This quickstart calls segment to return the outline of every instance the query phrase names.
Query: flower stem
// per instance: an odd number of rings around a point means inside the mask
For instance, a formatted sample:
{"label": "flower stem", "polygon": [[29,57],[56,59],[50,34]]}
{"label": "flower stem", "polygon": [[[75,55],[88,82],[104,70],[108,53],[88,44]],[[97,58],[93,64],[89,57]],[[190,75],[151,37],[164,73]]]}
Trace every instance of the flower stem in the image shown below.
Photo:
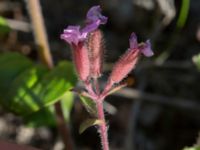
{"label": "flower stem", "polygon": [[99,130],[102,146],[103,150],[109,150],[108,141],[107,128],[105,120],[104,112],[103,107],[103,101],[99,100],[96,101],[98,115],[98,119],[102,120],[102,122],[99,126]]}

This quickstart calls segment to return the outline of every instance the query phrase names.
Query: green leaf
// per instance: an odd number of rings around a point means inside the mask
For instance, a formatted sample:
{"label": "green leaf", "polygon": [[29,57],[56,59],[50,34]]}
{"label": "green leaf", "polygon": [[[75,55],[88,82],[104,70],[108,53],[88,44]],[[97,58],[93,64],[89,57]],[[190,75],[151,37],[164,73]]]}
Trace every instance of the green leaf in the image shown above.
{"label": "green leaf", "polygon": [[[38,111],[30,115],[24,117],[24,119],[26,123],[27,126],[32,127],[48,126],[55,127],[56,125],[55,111],[53,105],[47,107],[45,107]],[[73,93],[71,92],[66,92],[62,98],[61,99],[61,103],[64,115],[66,121],[69,121],[70,117],[70,113],[73,105]]]}
{"label": "green leaf", "polygon": [[93,100],[87,97],[80,95],[79,96],[83,105],[86,109],[88,112],[89,113],[92,115],[97,116],[97,112],[96,105]]}
{"label": "green leaf", "polygon": [[39,96],[39,92],[44,90],[46,86],[41,84],[42,77],[48,70],[42,66],[34,66],[19,74],[21,75],[18,75],[10,86],[10,89],[7,95],[8,95],[8,97],[5,101],[4,103],[9,109],[9,110],[13,111],[18,114],[23,115],[27,115],[33,112],[37,111],[45,105],[44,101],[40,95]]}
{"label": "green leaf", "polygon": [[42,65],[36,65],[24,56],[16,53],[10,53],[6,54],[0,55],[0,102],[3,107],[13,112],[23,116],[27,116],[47,106],[49,106],[62,99],[66,92],[75,86],[77,80],[76,76],[74,72],[72,63],[64,61],[59,63],[55,68],[50,71]]}
{"label": "green leaf", "polygon": [[182,149],[185,150],[200,150],[200,147],[198,146],[196,147],[189,147]]}
{"label": "green leaf", "polygon": [[55,121],[56,123],[55,117],[54,110],[52,106],[47,107],[43,108],[36,112],[34,112],[34,113],[24,117],[25,118],[23,118],[25,122],[28,127],[33,127],[48,126],[55,126]]}
{"label": "green leaf", "polygon": [[193,58],[193,61],[199,70],[200,70],[200,54],[196,54],[198,55],[193,56],[192,60]]}
{"label": "green leaf", "polygon": [[45,105],[46,106],[50,105],[56,102],[68,91],[74,87],[77,81],[76,75],[75,75],[72,63],[71,63],[64,61],[62,62],[60,62],[54,69],[49,72],[51,73],[46,74],[41,81],[41,83],[44,88],[41,90],[39,90],[39,96],[42,98]]}
{"label": "green leaf", "polygon": [[25,71],[27,69],[31,67],[32,67],[33,63],[30,60],[23,56],[17,53],[6,53],[2,55],[0,55],[0,89],[0,99],[5,98],[5,94],[10,88],[10,86],[14,80],[20,73]]}
{"label": "green leaf", "polygon": [[64,115],[66,121],[69,121],[70,120],[70,116],[71,110],[73,106],[74,100],[74,94],[71,92],[66,92],[62,98],[61,103]]}
{"label": "green leaf", "polygon": [[0,34],[4,34],[9,32],[10,30],[10,28],[6,20],[1,16],[0,17]]}
{"label": "green leaf", "polygon": [[99,125],[103,123],[103,121],[98,119],[88,119],[84,121],[80,126],[79,130],[79,134],[81,134],[88,128],[95,125]]}
{"label": "green leaf", "polygon": [[183,28],[187,20],[189,12],[190,6],[190,0],[182,0],[182,2],[180,12],[178,17],[177,24],[176,25],[178,29]]}

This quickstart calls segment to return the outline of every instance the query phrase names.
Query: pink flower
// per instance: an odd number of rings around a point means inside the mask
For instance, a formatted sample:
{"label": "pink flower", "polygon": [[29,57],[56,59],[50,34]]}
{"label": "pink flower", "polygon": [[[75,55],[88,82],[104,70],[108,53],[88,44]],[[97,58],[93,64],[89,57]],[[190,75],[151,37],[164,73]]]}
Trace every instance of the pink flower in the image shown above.
{"label": "pink flower", "polygon": [[79,45],[77,44],[81,41],[84,41],[86,37],[86,34],[82,34],[80,31],[80,26],[68,26],[65,30],[64,28],[64,32],[65,33],[61,34],[61,39],[65,40],[67,42],[71,45],[72,45],[72,43],[76,45]]}
{"label": "pink flower", "polygon": [[100,6],[92,6],[94,7],[90,8],[87,14],[86,19],[86,26],[81,29],[80,30],[80,26],[69,26],[65,29],[63,34],[61,34],[61,39],[65,40],[67,42],[71,45],[72,43],[76,45],[80,42],[83,42],[87,37],[88,33],[89,33],[95,30],[102,24],[106,24],[107,20],[107,17],[106,17],[101,14],[101,10]]}
{"label": "pink flower", "polygon": [[151,45],[149,40],[144,43],[142,43],[138,44],[136,35],[134,34],[136,33],[132,33],[130,38],[129,40],[130,44],[130,48],[127,51],[119,60],[115,65],[111,74],[109,78],[109,82],[107,83],[111,84],[118,83],[125,78],[128,74],[135,66],[138,60],[141,53],[148,57],[152,56],[153,55],[153,51],[151,49]]}
{"label": "pink flower", "polygon": [[130,49],[135,50],[137,49],[138,50],[144,55],[147,57],[149,57],[153,56],[154,53],[153,52],[151,49],[151,45],[150,40],[147,40],[144,44],[143,42],[138,44],[137,37],[135,33],[133,32],[130,37],[129,41],[130,45]]}
{"label": "pink flower", "polygon": [[70,44],[70,45],[73,49],[73,54],[75,66],[79,77],[82,81],[85,81],[89,79],[90,75],[90,64],[94,62],[90,62],[89,57],[88,50],[85,43],[89,33],[96,30],[99,26],[101,24],[105,24],[107,21],[107,17],[106,17],[101,14],[101,10],[100,6],[95,6],[91,8],[90,9],[87,14],[86,19],[86,23],[85,27],[81,28],[80,26],[69,26],[65,29],[63,34],[61,34],[61,39],[65,40],[66,42]]}

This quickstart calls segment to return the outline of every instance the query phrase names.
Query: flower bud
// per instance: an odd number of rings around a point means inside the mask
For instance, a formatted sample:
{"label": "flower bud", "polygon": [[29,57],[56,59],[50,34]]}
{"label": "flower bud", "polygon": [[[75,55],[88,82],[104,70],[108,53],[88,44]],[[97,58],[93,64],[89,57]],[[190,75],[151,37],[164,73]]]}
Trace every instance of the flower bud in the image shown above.
{"label": "flower bud", "polygon": [[102,34],[100,30],[96,30],[92,32],[91,32],[88,37],[88,41],[87,44],[89,52],[90,68],[90,73],[91,77],[96,78],[100,77],[102,72],[103,60],[103,56],[104,50]]}
{"label": "flower bud", "polygon": [[111,84],[118,83],[122,80],[122,79],[126,77],[130,71],[134,68],[139,58],[140,54],[144,54],[145,56],[149,57],[153,55],[153,51],[151,49],[151,45],[149,40],[148,40],[144,43],[142,43],[138,44],[136,35],[134,34],[136,33],[132,33],[130,39],[129,38],[130,47],[127,52],[123,55],[115,65],[111,74],[109,78],[109,82],[107,83],[113,83]]}
{"label": "flower bud", "polygon": [[131,70],[133,69],[137,62],[139,57],[140,52],[136,49],[129,49],[118,61],[115,65],[109,79],[111,81],[109,82],[115,83],[119,83],[122,79],[126,77]]}
{"label": "flower bud", "polygon": [[78,75],[80,79],[80,80],[85,81],[88,79],[90,71],[90,65],[88,55],[88,51],[85,45],[81,42],[79,42],[78,45],[74,45],[74,43],[72,46],[74,50],[73,51],[73,58],[75,65],[76,70]]}

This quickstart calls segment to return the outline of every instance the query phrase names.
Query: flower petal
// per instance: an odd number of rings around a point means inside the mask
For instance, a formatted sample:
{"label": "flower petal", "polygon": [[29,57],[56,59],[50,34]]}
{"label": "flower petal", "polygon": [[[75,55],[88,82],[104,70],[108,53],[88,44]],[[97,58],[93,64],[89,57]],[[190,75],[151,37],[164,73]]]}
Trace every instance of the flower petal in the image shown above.
{"label": "flower petal", "polygon": [[90,9],[87,14],[86,19],[86,24],[84,28],[80,29],[80,26],[69,26],[65,29],[63,34],[61,34],[61,39],[62,39],[69,43],[70,44],[74,43],[72,44],[78,45],[78,43],[85,40],[89,32],[91,32],[95,30],[99,27],[100,24],[105,24],[107,21],[107,17],[106,17],[101,14],[101,10],[100,6],[95,6],[91,8]]}
{"label": "flower petal", "polygon": [[152,52],[150,40],[145,41],[147,42],[141,44],[139,47],[139,48],[143,54],[147,57],[150,57],[154,55],[153,50]]}
{"label": "flower petal", "polygon": [[133,32],[130,37],[129,41],[130,45],[130,49],[137,49],[138,47],[137,37],[135,33]]}
{"label": "flower petal", "polygon": [[106,24],[107,22],[107,17],[103,16],[101,13],[102,10],[101,10],[100,6],[93,6],[88,12],[86,18],[86,26],[82,29],[82,33],[85,34],[89,32],[91,32],[95,30],[99,27],[100,24]]}
{"label": "flower petal", "polygon": [[65,33],[61,34],[61,39],[65,40],[67,42],[70,44],[74,43],[76,45],[79,43],[77,42],[83,41],[86,37],[86,35],[83,35],[80,31],[80,26],[68,26],[65,30],[64,28],[64,32]]}
{"label": "flower petal", "polygon": [[96,22],[97,24],[97,21],[99,25],[102,24],[106,24],[107,22],[107,17],[103,16],[101,13],[102,10],[101,9],[99,5],[98,6],[94,6],[91,8],[89,10],[86,17],[87,17],[87,22],[91,23],[92,21],[92,23]]}

